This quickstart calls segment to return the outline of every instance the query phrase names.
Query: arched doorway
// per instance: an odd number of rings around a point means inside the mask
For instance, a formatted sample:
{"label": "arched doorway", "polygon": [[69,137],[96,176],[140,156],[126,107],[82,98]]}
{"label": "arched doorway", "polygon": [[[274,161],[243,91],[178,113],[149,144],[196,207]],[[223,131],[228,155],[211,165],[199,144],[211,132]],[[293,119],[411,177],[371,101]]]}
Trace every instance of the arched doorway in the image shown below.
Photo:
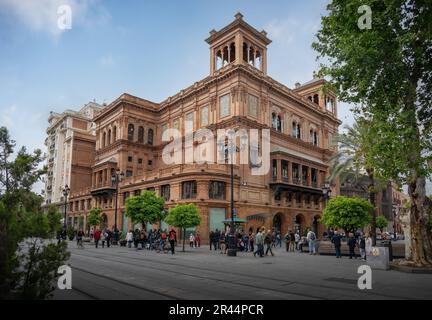
{"label": "arched doorway", "polygon": [[303,236],[303,234],[305,226],[305,219],[303,215],[301,214],[297,214],[295,217],[294,224],[296,234],[298,232],[300,236]]}
{"label": "arched doorway", "polygon": [[275,215],[273,219],[273,227],[275,231],[277,231],[281,232],[282,230],[282,215],[283,214],[279,213]]}

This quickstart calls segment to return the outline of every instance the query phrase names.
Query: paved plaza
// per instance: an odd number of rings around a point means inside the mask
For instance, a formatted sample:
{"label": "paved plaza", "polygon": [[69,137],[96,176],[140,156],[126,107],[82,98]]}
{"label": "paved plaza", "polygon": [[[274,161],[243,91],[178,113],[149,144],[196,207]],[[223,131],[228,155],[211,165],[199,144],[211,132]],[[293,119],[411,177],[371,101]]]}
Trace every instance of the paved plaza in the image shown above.
{"label": "paved plaza", "polygon": [[131,249],[122,247],[101,248],[97,249],[87,243],[84,249],[77,249],[75,243],[69,242],[71,257],[69,261],[72,268],[72,290],[55,290],[54,299],[208,299],[228,300],[241,299],[251,300],[286,299],[432,299],[432,275],[403,273],[396,271],[382,271],[374,270],[372,275],[373,285],[372,290],[361,290],[357,288],[358,267],[365,263],[359,260],[337,259],[333,256],[311,256],[306,253],[288,253],[277,247],[274,257],[254,258],[252,253],[239,253],[237,257],[231,257],[212,251],[206,246],[196,249],[187,248],[187,253],[180,252],[182,247],[178,245],[176,254],[159,254],[153,251]]}

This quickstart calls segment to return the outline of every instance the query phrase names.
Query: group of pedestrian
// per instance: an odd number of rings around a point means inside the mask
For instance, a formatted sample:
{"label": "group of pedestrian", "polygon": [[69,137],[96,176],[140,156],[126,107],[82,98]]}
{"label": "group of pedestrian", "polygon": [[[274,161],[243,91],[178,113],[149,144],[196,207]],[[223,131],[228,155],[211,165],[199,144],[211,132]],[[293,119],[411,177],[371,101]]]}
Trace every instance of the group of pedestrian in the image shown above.
{"label": "group of pedestrian", "polygon": [[151,251],[155,251],[159,253],[166,253],[170,251],[173,254],[175,254],[175,248],[177,241],[176,231],[172,228],[170,228],[169,231],[160,229],[152,229],[148,232],[144,229],[135,229],[135,231],[130,230],[126,235],[126,240],[128,248],[132,248],[132,244],[136,250],[141,250],[146,249]]}
{"label": "group of pedestrian", "polygon": [[189,239],[190,247],[193,248],[199,248],[201,245],[201,240],[200,233],[198,232],[195,233],[197,234],[192,233],[190,234]]}
{"label": "group of pedestrian", "polygon": [[[359,247],[360,257],[364,262],[366,260],[366,256],[371,254],[372,250],[372,239],[368,233],[364,234],[360,233],[355,236],[353,233],[349,233],[348,236],[347,243],[349,251],[349,259],[358,258],[354,250]],[[331,237],[331,241],[335,248],[336,258],[340,258],[342,257],[341,253],[341,249],[343,236],[338,231],[334,231]]]}

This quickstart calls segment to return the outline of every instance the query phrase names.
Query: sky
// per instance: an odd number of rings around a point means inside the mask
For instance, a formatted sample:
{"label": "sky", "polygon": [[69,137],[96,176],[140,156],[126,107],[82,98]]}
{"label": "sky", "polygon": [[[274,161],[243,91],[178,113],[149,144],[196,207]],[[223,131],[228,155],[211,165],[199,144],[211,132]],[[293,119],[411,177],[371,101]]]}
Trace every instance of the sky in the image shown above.
{"label": "sky", "polygon": [[[234,15],[240,11],[247,22],[259,30],[265,29],[273,42],[268,49],[268,74],[276,80],[292,88],[296,82],[304,83],[312,79],[313,72],[317,69],[316,53],[312,50],[311,45],[320,26],[321,16],[325,14],[327,0],[268,0],[218,0],[143,0],[0,0],[0,126],[6,126],[19,147],[24,145],[31,149],[44,148],[49,111],[61,112],[67,109],[77,110],[90,101],[110,103],[125,92],[155,102],[159,102],[200,80],[209,74],[209,48],[205,40],[212,29],[219,30],[234,20]],[[63,5],[70,5],[72,16],[70,29],[59,29],[58,22],[64,14],[58,8]],[[345,125],[354,121],[348,104],[339,104],[338,115]]]}

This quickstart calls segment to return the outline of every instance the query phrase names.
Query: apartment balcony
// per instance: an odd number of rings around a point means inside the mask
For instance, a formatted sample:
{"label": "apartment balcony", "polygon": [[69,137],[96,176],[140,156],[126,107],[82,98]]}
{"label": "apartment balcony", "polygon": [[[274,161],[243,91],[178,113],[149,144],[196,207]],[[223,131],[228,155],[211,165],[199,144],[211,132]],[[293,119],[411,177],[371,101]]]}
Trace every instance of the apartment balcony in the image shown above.
{"label": "apartment balcony", "polygon": [[114,187],[111,182],[104,182],[100,181],[91,189],[91,193],[93,196],[102,195],[111,195],[115,193],[116,191],[115,185]]}

